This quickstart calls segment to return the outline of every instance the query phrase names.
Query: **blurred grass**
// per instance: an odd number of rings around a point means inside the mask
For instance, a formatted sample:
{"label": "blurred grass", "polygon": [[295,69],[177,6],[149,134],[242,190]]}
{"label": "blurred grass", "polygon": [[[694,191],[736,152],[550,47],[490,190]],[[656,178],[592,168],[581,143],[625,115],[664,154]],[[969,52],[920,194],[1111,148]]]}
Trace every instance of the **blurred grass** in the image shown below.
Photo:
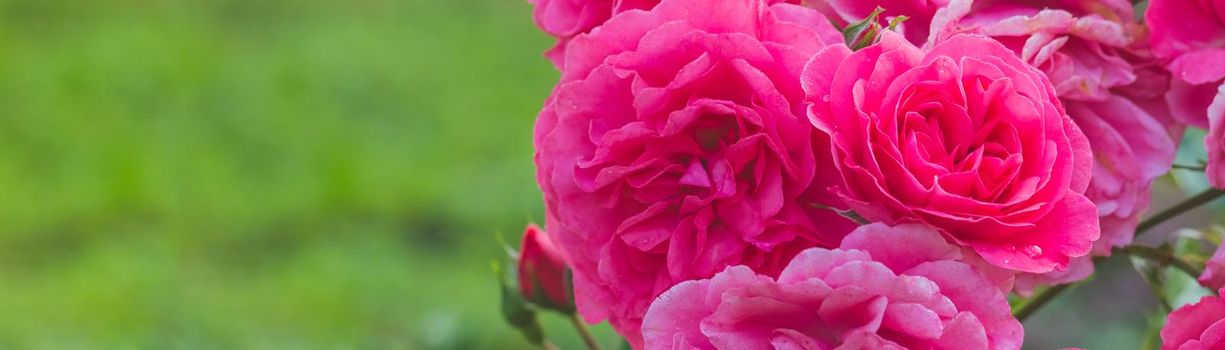
{"label": "blurred grass", "polygon": [[[0,12],[0,316],[0,348],[32,349],[165,348],[503,348],[527,345],[501,323],[489,260],[501,254],[493,238],[496,231],[514,239],[525,223],[542,215],[531,163],[530,124],[557,74],[540,54],[552,41],[534,30],[526,2],[493,0],[201,1],[119,0],[115,1],[2,0]],[[558,341],[564,345],[579,344],[567,332]],[[548,318],[551,329],[566,330],[559,319]]]}

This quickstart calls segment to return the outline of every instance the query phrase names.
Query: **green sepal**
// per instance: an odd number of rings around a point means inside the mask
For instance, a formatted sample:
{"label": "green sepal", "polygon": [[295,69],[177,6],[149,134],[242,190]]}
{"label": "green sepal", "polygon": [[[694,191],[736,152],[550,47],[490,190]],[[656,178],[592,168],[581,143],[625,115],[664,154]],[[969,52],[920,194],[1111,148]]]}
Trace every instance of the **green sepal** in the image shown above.
{"label": "green sepal", "polygon": [[529,343],[539,346],[544,343],[544,334],[536,313],[522,297],[519,292],[515,278],[508,278],[506,272],[497,261],[492,261],[491,266],[498,280],[501,294],[501,312],[506,322],[521,333]]}

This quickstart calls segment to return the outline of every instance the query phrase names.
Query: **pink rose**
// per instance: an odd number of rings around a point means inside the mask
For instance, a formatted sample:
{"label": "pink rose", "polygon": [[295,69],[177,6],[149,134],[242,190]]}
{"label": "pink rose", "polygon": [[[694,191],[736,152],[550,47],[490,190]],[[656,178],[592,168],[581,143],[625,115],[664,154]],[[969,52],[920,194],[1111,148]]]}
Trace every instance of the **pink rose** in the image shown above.
{"label": "pink rose", "polygon": [[635,9],[650,9],[660,0],[527,0],[534,6],[533,13],[534,20],[541,30],[557,38],[557,44],[545,54],[557,67],[562,67],[566,45],[570,39],[580,34],[586,33],[607,21],[613,14]]}
{"label": "pink rose", "polygon": [[1204,271],[1198,278],[1198,282],[1202,285],[1208,288],[1215,289],[1225,288],[1225,249],[1218,247],[1214,254],[1206,263]]}
{"label": "pink rose", "polygon": [[[1011,49],[1029,64],[1042,70],[1051,80],[1069,115],[1088,137],[1095,159],[1092,179],[1085,194],[1098,208],[1102,237],[1094,246],[1093,255],[1108,256],[1112,248],[1130,243],[1141,215],[1149,208],[1151,181],[1169,171],[1177,148],[1163,121],[1167,119],[1168,107],[1159,97],[1168,87],[1152,74],[1153,57],[1137,38],[1144,35],[1142,25],[1136,22],[1130,4],[1092,1],[1033,2],[1029,1],[976,1],[974,11],[968,11],[971,0],[953,0],[953,4],[941,11],[941,28],[932,30],[944,36],[960,33],[972,33],[990,36]],[[1073,264],[1075,268],[1036,276],[1019,276],[1018,287],[1024,294],[1035,285],[1073,282],[1088,277],[1094,269],[1089,256],[1081,256]],[[1145,75],[1146,81],[1139,81],[1140,75]]]}
{"label": "pink rose", "polygon": [[1204,142],[1208,155],[1207,175],[1210,183],[1217,188],[1225,188],[1225,119],[1225,98],[1218,88],[1225,79],[1225,65],[1220,64],[1225,60],[1225,23],[1220,19],[1225,18],[1225,0],[1152,0],[1145,17],[1152,31],[1150,41],[1158,57],[1168,60],[1167,67],[1174,77],[1170,91],[1167,97],[1175,116],[1188,124],[1209,128],[1209,134]]}
{"label": "pink rose", "polygon": [[1152,0],[1145,17],[1152,31],[1150,41],[1158,57],[1168,60],[1167,67],[1174,77],[1167,99],[1175,116],[1188,124],[1209,128],[1209,135],[1204,141],[1209,161],[1207,174],[1210,182],[1214,187],[1225,188],[1225,140],[1225,98],[1217,91],[1225,77],[1225,66],[1220,63],[1225,60],[1225,23],[1220,19],[1225,18],[1225,0]]}
{"label": "pink rose", "polygon": [[1168,99],[1176,117],[1186,123],[1202,127],[1208,127],[1206,110],[1213,98],[1216,86],[1225,78],[1225,65],[1220,64],[1225,58],[1225,23],[1220,20],[1225,17],[1225,0],[1151,0],[1145,17],[1151,31],[1150,41],[1155,54],[1168,62],[1167,67],[1174,77]]}
{"label": "pink rose", "polygon": [[1206,174],[1211,185],[1218,188],[1225,188],[1225,83],[1218,88],[1218,92],[1213,101],[1209,106],[1207,112],[1210,124],[1209,132],[1204,141],[1204,145],[1207,151],[1208,159]]}
{"label": "pink rose", "polygon": [[1131,84],[1136,81],[1135,65],[1128,60],[1134,55],[1147,56],[1147,52],[1131,50],[1142,27],[1133,20],[1134,16],[1128,6],[1122,14],[1106,11],[1088,13],[1078,10],[1084,6],[1069,3],[1067,7],[1054,7],[1040,2],[952,0],[951,4],[940,12],[933,37],[938,40],[960,33],[973,33],[992,37],[1011,49],[1026,62],[1042,70],[1048,75],[1059,97],[1079,101],[1102,101],[1113,95],[1110,89]]}
{"label": "pink rose", "polygon": [[1209,156],[1207,174],[1209,181],[1214,187],[1225,188],[1225,119],[1225,88],[1222,84],[1225,72],[1225,35],[1225,0],[1151,0],[1146,18],[1152,32],[1150,39],[1155,54],[1170,61],[1167,66],[1175,78],[1168,98],[1176,116],[1186,123],[1210,129],[1204,144]]}
{"label": "pink rose", "polygon": [[1020,349],[1024,332],[1020,323],[1011,314],[1006,298],[985,276],[970,265],[957,260],[960,256],[959,248],[949,244],[934,230],[916,223],[891,227],[878,223],[860,227],[846,237],[839,249],[812,248],[795,257],[777,279],[758,274],[743,266],[730,267],[710,279],[688,281],[677,285],[656,299],[647,313],[642,327],[648,349]]}
{"label": "pink rose", "polygon": [[1225,77],[1225,67],[1219,64],[1225,57],[1225,23],[1221,19],[1225,13],[1225,1],[1219,0],[1151,0],[1145,17],[1151,30],[1150,39],[1153,51],[1160,57],[1173,60],[1169,65],[1175,77],[1193,84],[1201,84],[1218,81]]}
{"label": "pink rose", "polygon": [[[1169,314],[1166,324],[1160,334],[1162,341],[1162,350],[1198,350],[1221,349],[1225,342],[1225,301],[1218,296],[1206,296],[1196,303],[1186,305]],[[1219,292],[1225,293],[1225,289]]]}
{"label": "pink rose", "polygon": [[520,252],[517,272],[520,292],[524,299],[544,307],[559,310],[573,310],[565,280],[566,266],[562,255],[545,233],[540,230],[536,225],[529,225],[525,230],[520,247]]}
{"label": "pink rose", "polygon": [[1152,181],[1169,171],[1177,148],[1162,122],[1128,99],[1120,96],[1111,96],[1104,101],[1092,102],[1063,99],[1069,115],[1088,137],[1095,159],[1091,181],[1085,195],[1097,206],[1101,231],[1101,238],[1094,243],[1091,254],[1074,258],[1068,269],[1030,276],[1018,276],[1017,285],[1019,291],[1026,294],[1036,286],[1077,282],[1090,276],[1094,272],[1093,256],[1110,256],[1113,248],[1124,246],[1132,242],[1139,222],[1150,206]]}
{"label": "pink rose", "polygon": [[[607,21],[614,15],[631,10],[649,10],[658,4],[661,0],[527,0],[534,6],[533,15],[535,23],[545,32],[557,38],[559,42],[546,55],[560,68],[563,60],[565,48],[569,40],[578,35],[588,32]],[[770,0],[769,3],[782,2],[789,2],[798,4],[801,0]]]}
{"label": "pink rose", "polygon": [[838,199],[826,191],[836,180],[828,151],[828,139],[806,122],[799,76],[807,59],[839,35],[815,10],[788,4],[767,5],[766,0],[665,0],[652,10],[620,13],[591,34],[577,36],[569,45],[561,80],[538,118],[535,133],[537,176],[545,198],[548,230],[573,267],[577,309],[590,322],[607,319],[634,344],[640,342],[638,332],[640,320],[653,298],[680,281],[709,277],[731,265],[744,265],[766,275],[776,275],[796,253],[813,246],[835,246],[855,224],[820,206]]}
{"label": "pink rose", "polygon": [[878,44],[853,53],[842,46],[828,47],[811,60],[802,79],[812,104],[808,115],[815,125],[831,135],[835,160],[844,181],[840,193],[856,212],[872,221],[927,223],[937,228],[957,243],[971,248],[992,264],[1010,270],[1041,273],[1064,268],[1072,258],[1087,255],[1100,234],[1096,206],[1084,195],[1090,179],[1092,154],[1086,137],[1064,112],[1052,85],[1041,72],[1025,63],[1003,45],[981,36],[961,35],[942,41],[926,53],[893,33],[886,33]]}
{"label": "pink rose", "polygon": [[965,12],[1004,14],[1011,7],[1036,8],[1057,8],[1084,13],[1110,14],[1112,19],[1122,16],[1130,16],[1133,6],[1126,0],[988,0],[970,1],[948,0],[813,0],[805,4],[811,7],[817,8],[839,24],[844,24],[862,21],[877,8],[885,9],[879,22],[883,25],[889,23],[894,17],[907,16],[906,20],[899,25],[898,29],[912,44],[923,46],[934,32],[944,27],[944,21],[938,13],[942,8],[958,6],[954,3],[962,2],[965,7]]}

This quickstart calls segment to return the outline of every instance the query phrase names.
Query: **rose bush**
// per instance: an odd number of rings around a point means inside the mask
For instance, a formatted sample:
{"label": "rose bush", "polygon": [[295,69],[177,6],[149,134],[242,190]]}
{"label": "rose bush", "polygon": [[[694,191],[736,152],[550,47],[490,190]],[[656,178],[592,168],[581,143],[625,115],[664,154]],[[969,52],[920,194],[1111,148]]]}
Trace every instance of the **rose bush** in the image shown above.
{"label": "rose bush", "polygon": [[841,36],[814,10],[790,4],[768,4],[765,0],[664,0],[650,11],[627,11],[612,18],[598,30],[573,38],[567,50],[561,80],[540,114],[535,132],[537,174],[546,204],[546,227],[573,268],[577,308],[587,321],[609,320],[633,344],[639,344],[638,325],[652,299],[680,281],[709,277],[729,266],[744,265],[766,275],[776,275],[796,253],[813,246],[836,246],[853,223],[820,206],[838,200],[826,190],[837,180],[828,152],[828,139],[805,120],[799,75],[808,58]]}
{"label": "rose bush", "polygon": [[642,329],[649,349],[1019,349],[1023,340],[1022,325],[1011,316],[1006,298],[985,276],[970,265],[960,261],[960,249],[947,243],[934,229],[916,224],[907,224],[891,227],[881,224],[870,224],[859,228],[845,238],[839,249],[812,248],[795,257],[777,279],[758,274],[743,266],[730,267],[710,279],[682,282],[660,296],[647,313]]}
{"label": "rose bush", "polygon": [[[572,296],[586,322],[608,320],[633,348],[848,348],[1019,349],[1023,333],[1019,322],[1066,289],[1039,287],[1082,280],[1094,273],[1096,257],[1121,252],[1134,260],[1155,292],[1178,280],[1155,277],[1172,267],[1195,276],[1202,285],[1219,289],[1225,252],[1207,261],[1177,245],[1147,246],[1131,242],[1150,203],[1154,179],[1169,173],[1185,123],[1210,129],[1206,141],[1209,183],[1225,188],[1225,59],[1225,0],[1154,0],[1144,16],[1127,0],[1009,0],[855,1],[701,0],[533,0],[537,24],[560,40],[548,54],[562,73],[537,120],[534,138],[537,179],[544,195],[547,225],[557,253],[536,229],[525,234],[522,294],[539,305]],[[1225,303],[1215,296],[1173,312],[1162,335],[1168,349],[1200,349],[1225,341]],[[1150,217],[1143,226],[1150,228],[1225,194],[1209,189]],[[565,264],[573,268],[573,292],[558,294],[554,276],[566,277]],[[538,345],[547,346],[540,334],[508,319]],[[1004,294],[1014,292],[1025,298],[1011,311]],[[599,348],[588,332],[580,331],[590,348]],[[1175,240],[1211,239],[1178,234]],[[870,13],[880,22],[863,26]]]}
{"label": "rose bush", "polygon": [[1092,155],[1085,135],[1066,115],[1052,85],[1041,72],[1022,61],[1004,46],[983,36],[955,35],[925,52],[894,33],[885,33],[879,43],[854,53],[841,46],[828,47],[811,60],[802,79],[811,104],[809,116],[815,126],[831,135],[835,161],[843,180],[838,192],[856,212],[870,220],[892,223],[923,222],[938,228],[956,243],[970,247],[990,263],[1010,270],[1039,273],[1065,268],[1072,258],[1087,255],[1100,234],[1096,206],[1084,195],[1090,179]]}

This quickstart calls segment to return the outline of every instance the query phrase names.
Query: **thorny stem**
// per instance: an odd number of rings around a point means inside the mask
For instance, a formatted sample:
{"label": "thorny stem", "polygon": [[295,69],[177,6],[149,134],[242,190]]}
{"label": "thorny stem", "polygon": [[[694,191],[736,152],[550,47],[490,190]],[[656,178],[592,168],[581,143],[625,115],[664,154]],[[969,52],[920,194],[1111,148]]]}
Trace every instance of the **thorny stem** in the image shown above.
{"label": "thorny stem", "polygon": [[[1215,189],[1210,189],[1196,195],[1145,220],[1138,225],[1136,232],[1137,237],[1149,230],[1179,215],[1225,195],[1225,190]],[[1058,285],[1042,290],[1016,308],[1013,313],[1017,319],[1023,321],[1057,296],[1078,283]],[[1176,268],[1182,269],[1189,274],[1197,269],[1183,269],[1188,266],[1180,267],[1174,264]],[[1097,264],[1099,259],[1095,259],[1095,265]]]}

